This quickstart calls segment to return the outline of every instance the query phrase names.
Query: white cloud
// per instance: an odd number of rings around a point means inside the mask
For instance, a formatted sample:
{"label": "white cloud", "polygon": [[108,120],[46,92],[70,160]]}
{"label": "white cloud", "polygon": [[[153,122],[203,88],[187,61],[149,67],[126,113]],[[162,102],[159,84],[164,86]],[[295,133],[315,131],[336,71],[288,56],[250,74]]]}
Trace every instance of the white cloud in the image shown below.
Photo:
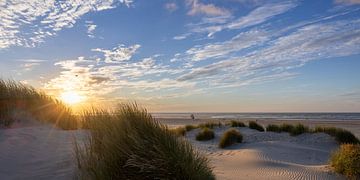
{"label": "white cloud", "polygon": [[181,40],[185,39],[191,35],[190,33],[187,33],[173,37],[174,40]]}
{"label": "white cloud", "polygon": [[352,5],[360,4],[360,0],[335,0],[335,3],[341,4]]}
{"label": "white cloud", "polygon": [[[208,65],[195,67],[186,73],[178,77],[178,81],[191,81],[199,83],[205,83],[210,86],[217,87],[228,87],[234,84],[242,85],[261,81],[270,77],[277,77],[272,79],[292,78],[295,74],[288,72],[295,68],[301,67],[309,61],[322,59],[347,56],[360,53],[360,20],[340,20],[331,22],[321,22],[305,25],[289,34],[285,33],[278,37],[267,37],[268,41],[263,45],[260,46],[240,55],[231,56],[227,52],[221,53],[224,49],[223,45],[232,41],[226,41],[219,46],[219,42],[213,45],[209,44],[201,48],[195,49],[200,50],[192,53],[201,59],[211,58],[221,56],[222,60],[213,63]],[[211,47],[208,52],[203,50],[209,47]]]}
{"label": "white cloud", "polygon": [[213,43],[194,47],[186,51],[186,54],[190,56],[189,58],[193,61],[197,61],[204,60],[211,58],[218,58],[223,57],[233,52],[237,52],[242,50],[256,45],[260,45],[264,42],[268,40],[268,36],[266,32],[265,31],[257,30],[252,30],[254,31],[250,31],[241,33],[234,37],[230,40],[223,42]]}
{"label": "white cloud", "polygon": [[173,12],[178,9],[178,7],[176,3],[172,2],[168,3],[167,2],[164,6],[164,8],[170,12]]}
{"label": "white cloud", "polygon": [[94,51],[103,53],[105,60],[106,63],[116,63],[122,61],[126,61],[130,59],[134,55],[137,50],[137,49],[141,47],[139,44],[137,44],[127,47],[124,46],[126,45],[120,44],[119,46],[112,49],[111,50],[101,49],[100,48],[92,49],[92,51]]}
{"label": "white cloud", "polygon": [[233,16],[226,15],[219,18],[207,19],[203,19],[201,23],[192,25],[189,25],[191,32],[196,33],[207,33],[209,38],[216,33],[228,29],[232,30],[235,29],[241,29],[253,26],[258,25],[267,21],[276,16],[284,13],[297,6],[297,3],[290,1],[286,1],[278,3],[268,3],[263,5],[256,8],[246,15],[238,18],[232,21]]}
{"label": "white cloud", "polygon": [[85,1],[71,0],[64,1],[48,0],[47,1],[41,0],[11,0],[0,3],[0,49],[12,46],[21,46],[32,47],[39,43],[43,42],[48,37],[56,35],[57,32],[65,28],[70,28],[86,13],[100,11],[113,8],[119,3],[122,3],[128,6],[130,5],[132,1],[126,0],[89,0]]}
{"label": "white cloud", "polygon": [[231,13],[227,9],[218,7],[216,5],[212,4],[204,4],[200,2],[198,1],[200,0],[186,0],[186,3],[190,8],[189,12],[188,10],[188,15],[195,15],[202,14],[210,16],[219,16],[230,15]]}
{"label": "white cloud", "polygon": [[88,37],[93,38],[95,37],[94,32],[97,26],[96,24],[95,24],[91,21],[86,21],[86,24]]}

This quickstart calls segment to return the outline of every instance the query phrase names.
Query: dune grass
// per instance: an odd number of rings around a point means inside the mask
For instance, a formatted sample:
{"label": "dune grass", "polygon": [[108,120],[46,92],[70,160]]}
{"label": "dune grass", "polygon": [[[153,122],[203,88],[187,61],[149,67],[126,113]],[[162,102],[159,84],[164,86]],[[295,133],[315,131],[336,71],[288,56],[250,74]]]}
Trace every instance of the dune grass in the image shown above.
{"label": "dune grass", "polygon": [[315,133],[322,132],[330,135],[331,136],[335,137],[336,141],[341,144],[345,144],[349,143],[354,144],[358,144],[360,143],[359,139],[355,138],[357,137],[349,131],[344,129],[332,127],[318,127],[320,126],[316,127],[315,128],[313,131]]}
{"label": "dune grass", "polygon": [[340,147],[337,151],[333,153],[331,158],[330,161],[331,166],[333,167],[336,172],[343,174],[349,178],[350,179],[360,179],[360,145],[348,144],[344,144],[340,146]]}
{"label": "dune grass", "polygon": [[229,122],[229,125],[232,127],[246,127],[246,126],[243,122],[232,120]]}
{"label": "dune grass", "polygon": [[264,128],[260,125],[254,121],[250,121],[249,124],[249,128],[257,130],[263,132],[264,130]]}
{"label": "dune grass", "polygon": [[239,131],[233,128],[232,128],[228,130],[222,135],[222,136],[219,142],[219,145],[218,145],[220,148],[224,148],[232,145],[236,143],[241,143],[243,138],[243,137]]}
{"label": "dune grass", "polygon": [[201,131],[200,130],[196,136],[196,140],[201,141],[205,141],[209,140],[214,139],[215,135],[215,134],[213,130],[206,127],[204,128],[202,128]]}
{"label": "dune grass", "polygon": [[185,127],[177,127],[169,130],[175,134],[175,135],[180,136],[185,136],[187,131]]}
{"label": "dune grass", "polygon": [[144,109],[139,108],[133,104],[119,106],[115,112],[98,111],[93,112],[87,115],[86,123],[89,130],[89,136],[85,139],[84,143],[77,143],[75,147],[80,179],[173,179],[179,177],[183,179],[215,179],[211,169],[208,164],[208,160],[192,147],[191,144],[171,132],[166,126],[161,124],[157,121]]}
{"label": "dune grass", "polygon": [[297,124],[294,126],[290,132],[290,135],[295,136],[308,132],[309,132],[309,127],[307,126],[303,126],[305,125],[298,123],[300,124]]}
{"label": "dune grass", "polygon": [[185,125],[185,127],[186,131],[190,131],[194,129],[197,129],[199,127],[196,125]]}
{"label": "dune grass", "polygon": [[76,118],[73,114],[70,108],[68,107],[60,101],[42,92],[36,90],[30,86],[25,85],[11,80],[5,81],[0,79],[0,126],[10,126],[15,120],[16,114],[22,113],[32,117],[23,117],[26,118],[32,118],[38,120],[42,122],[47,122],[54,123],[58,127],[65,129],[76,129],[78,125]]}
{"label": "dune grass", "polygon": [[210,121],[208,122],[199,124],[198,127],[201,128],[208,128],[212,129],[216,127],[221,127],[224,125],[220,122]]}
{"label": "dune grass", "polygon": [[281,129],[279,125],[270,124],[266,126],[266,131],[271,132],[275,132],[280,133],[281,131]]}

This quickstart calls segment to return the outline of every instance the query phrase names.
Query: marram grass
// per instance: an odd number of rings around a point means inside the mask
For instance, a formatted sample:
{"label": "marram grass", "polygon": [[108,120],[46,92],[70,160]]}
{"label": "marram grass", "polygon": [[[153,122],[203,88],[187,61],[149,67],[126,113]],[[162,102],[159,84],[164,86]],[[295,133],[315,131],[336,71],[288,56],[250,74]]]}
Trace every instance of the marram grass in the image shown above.
{"label": "marram grass", "polygon": [[340,146],[340,147],[337,151],[333,153],[331,158],[330,161],[331,166],[333,167],[336,172],[343,174],[349,178],[350,179],[360,179],[360,145],[356,144],[344,144]]}
{"label": "marram grass", "polygon": [[0,79],[0,126],[10,126],[16,119],[17,114],[23,114],[30,117],[20,117],[23,118],[32,118],[42,122],[47,122],[54,123],[58,127],[65,129],[76,129],[78,125],[76,119],[72,114],[72,110],[60,101],[42,92],[36,90],[30,86],[25,85],[11,80],[7,81]]}
{"label": "marram grass", "polygon": [[79,177],[82,179],[179,179],[215,179],[207,159],[192,147],[190,143],[179,137],[172,132],[165,126],[156,121],[145,109],[141,109],[132,104],[130,105],[121,105],[116,111],[111,113],[104,111],[94,111],[86,114],[90,119],[86,120],[89,131],[89,135],[83,144],[77,144],[75,149],[79,170]]}
{"label": "marram grass", "polygon": [[220,139],[219,144],[219,148],[225,148],[232,145],[236,143],[241,143],[243,139],[243,137],[241,133],[237,130],[233,128],[231,128],[224,133]]}

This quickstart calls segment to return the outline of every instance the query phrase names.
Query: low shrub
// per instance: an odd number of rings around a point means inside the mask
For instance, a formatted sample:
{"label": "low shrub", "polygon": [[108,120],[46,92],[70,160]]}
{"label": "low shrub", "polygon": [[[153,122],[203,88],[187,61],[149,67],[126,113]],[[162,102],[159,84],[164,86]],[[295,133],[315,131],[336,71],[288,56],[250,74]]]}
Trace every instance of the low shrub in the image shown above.
{"label": "low shrub", "polygon": [[205,122],[207,123],[202,123],[198,125],[198,127],[203,128],[208,128],[213,129],[215,127],[221,127],[222,125],[222,123],[220,122]]}
{"label": "low shrub", "polygon": [[214,138],[215,136],[214,131],[206,127],[202,129],[201,130],[196,136],[196,140],[201,141],[206,141]]}
{"label": "low shrub", "polygon": [[294,128],[294,126],[289,124],[283,123],[285,124],[280,125],[281,132],[289,132],[290,133]]}
{"label": "low shrub", "polygon": [[343,174],[349,178],[350,179],[360,179],[360,145],[348,144],[344,144],[340,146],[340,147],[332,156],[330,160],[331,165],[334,169],[337,172]]}
{"label": "low shrub", "polygon": [[305,125],[298,123],[300,124],[295,125],[292,129],[291,128],[290,135],[295,136],[308,132],[309,132],[309,128],[307,126],[303,126]]}
{"label": "low shrub", "polygon": [[239,131],[235,129],[231,128],[232,129],[227,130],[222,136],[220,140],[219,145],[220,148],[224,148],[232,145],[236,143],[241,143],[243,138],[243,137]]}
{"label": "low shrub", "polygon": [[88,136],[83,140],[76,142],[75,147],[75,151],[80,179],[172,179],[181,177],[183,179],[215,179],[212,170],[209,166],[209,161],[197,151],[193,148],[191,144],[182,138],[179,138],[164,125],[155,120],[145,109],[140,109],[135,105],[122,105],[114,112],[101,111],[89,116],[92,119],[86,121],[89,132]]}
{"label": "low shrub", "polygon": [[176,128],[171,129],[169,130],[175,134],[175,135],[180,136],[185,136],[187,131],[186,132],[186,128],[184,127],[178,127]]}
{"label": "low shrub", "polygon": [[195,125],[186,125],[185,127],[186,131],[190,131],[194,129],[197,129],[199,127]]}
{"label": "low shrub", "polygon": [[263,132],[264,130],[264,128],[260,125],[254,121],[250,121],[249,124],[249,128],[257,130]]}
{"label": "low shrub", "polygon": [[266,126],[266,131],[276,132],[280,133],[281,131],[281,130],[280,126],[272,124],[270,124]]}
{"label": "low shrub", "polygon": [[230,120],[230,126],[233,127],[246,127],[246,126],[243,122],[237,121],[232,120],[231,122]]}
{"label": "low shrub", "polygon": [[322,132],[330,135],[331,136],[335,137],[336,141],[342,144],[347,143],[356,144],[360,143],[359,139],[355,138],[357,137],[349,131],[344,129],[332,127],[315,127],[314,131],[312,131],[316,133],[318,132]]}

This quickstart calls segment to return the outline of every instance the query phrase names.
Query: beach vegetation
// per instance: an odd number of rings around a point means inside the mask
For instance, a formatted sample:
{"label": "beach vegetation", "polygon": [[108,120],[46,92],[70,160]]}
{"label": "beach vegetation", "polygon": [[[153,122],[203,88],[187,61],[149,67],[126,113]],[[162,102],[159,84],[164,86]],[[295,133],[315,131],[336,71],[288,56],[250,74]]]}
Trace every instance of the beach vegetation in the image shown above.
{"label": "beach vegetation", "polygon": [[212,129],[216,127],[222,127],[222,123],[220,122],[210,121],[208,122],[202,123],[198,125],[198,127],[203,128],[208,128]]}
{"label": "beach vegetation", "polygon": [[360,145],[356,144],[342,144],[338,150],[332,154],[330,161],[331,166],[333,167],[336,172],[343,174],[349,178],[350,179],[360,179]]}
{"label": "beach vegetation", "polygon": [[196,140],[201,141],[205,141],[209,140],[214,139],[215,135],[214,131],[212,129],[205,127],[206,128],[202,128],[198,133],[196,136]]}
{"label": "beach vegetation", "polygon": [[313,132],[315,133],[319,133],[320,132],[328,134],[331,136],[335,137],[336,141],[341,144],[350,144],[348,143],[355,144],[359,144],[360,142],[359,140],[354,134],[347,130],[341,128],[329,127],[318,127],[320,126],[316,127],[315,128]]}
{"label": "beach vegetation", "polygon": [[305,125],[298,123],[300,124],[297,124],[291,128],[290,135],[295,136],[308,132],[309,132],[309,127],[307,126],[303,126]]}
{"label": "beach vegetation", "polygon": [[187,131],[186,132],[186,128],[184,127],[177,127],[169,130],[175,134],[175,135],[180,136],[185,136]]}
{"label": "beach vegetation", "polygon": [[243,137],[241,133],[237,130],[233,128],[231,128],[224,133],[220,139],[218,147],[219,146],[220,148],[224,148],[232,145],[236,143],[241,143],[243,139]]}
{"label": "beach vegetation", "polygon": [[232,120],[231,120],[229,124],[230,124],[231,127],[246,127],[246,126],[243,122]]}
{"label": "beach vegetation", "polygon": [[190,125],[185,125],[185,127],[186,131],[190,131],[194,129],[197,129],[199,127],[196,125],[188,124]]}
{"label": "beach vegetation", "polygon": [[[73,115],[72,110],[61,101],[48,95],[43,92],[36,90],[32,87],[15,81],[10,80],[6,81],[0,79],[0,127],[10,127],[15,120],[28,119],[34,119],[42,122],[51,123],[60,128],[68,130],[73,129],[77,129],[78,125],[77,118]],[[27,117],[20,117],[17,115],[23,115]]]}
{"label": "beach vegetation", "polygon": [[272,132],[276,132],[280,133],[281,131],[281,129],[279,125],[270,124],[266,126],[266,131]]}
{"label": "beach vegetation", "polygon": [[215,179],[212,169],[210,168],[208,159],[192,147],[190,143],[176,135],[165,126],[152,117],[145,109],[140,108],[135,104],[120,105],[114,112],[101,111],[90,113],[91,120],[86,120],[89,133],[84,140],[76,140],[75,147],[75,153],[78,167],[79,179],[173,179],[178,176],[184,179]]}
{"label": "beach vegetation", "polygon": [[264,130],[264,128],[260,125],[254,121],[250,121],[249,124],[249,128],[257,130],[263,132]]}

